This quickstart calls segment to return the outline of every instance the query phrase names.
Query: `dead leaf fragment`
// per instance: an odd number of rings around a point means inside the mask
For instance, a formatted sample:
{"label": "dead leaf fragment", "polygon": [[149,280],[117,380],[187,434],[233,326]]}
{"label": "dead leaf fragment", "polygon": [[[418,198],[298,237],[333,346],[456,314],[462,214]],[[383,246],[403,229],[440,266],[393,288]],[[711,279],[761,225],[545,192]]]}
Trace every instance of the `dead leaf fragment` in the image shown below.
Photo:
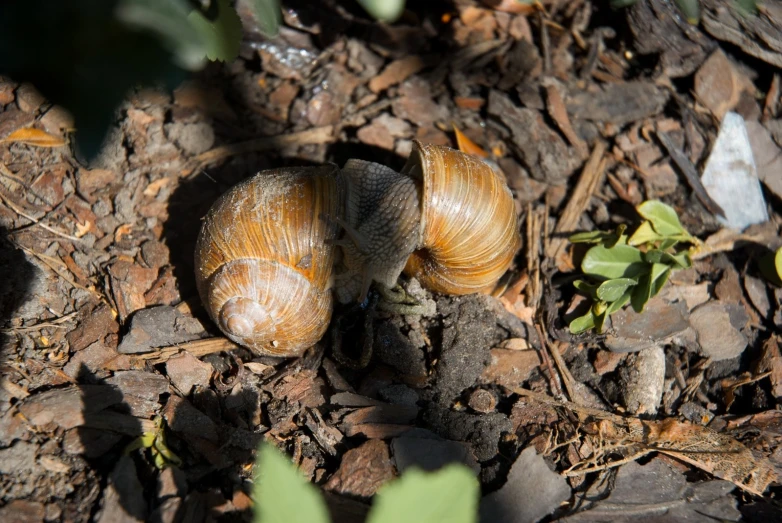
{"label": "dead leaf fragment", "polygon": [[13,132],[0,142],[1,143],[21,143],[33,146],[51,148],[64,146],[68,143],[64,138],[55,136],[39,129],[33,128],[21,128]]}

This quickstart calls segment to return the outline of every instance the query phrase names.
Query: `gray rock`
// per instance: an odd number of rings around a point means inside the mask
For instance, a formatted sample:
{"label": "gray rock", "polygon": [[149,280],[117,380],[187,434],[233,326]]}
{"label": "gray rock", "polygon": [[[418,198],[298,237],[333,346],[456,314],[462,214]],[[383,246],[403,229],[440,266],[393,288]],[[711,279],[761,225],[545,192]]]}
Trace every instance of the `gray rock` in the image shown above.
{"label": "gray rock", "polygon": [[565,478],[550,470],[544,459],[536,453],[534,447],[528,447],[520,454],[511,468],[506,484],[498,490],[486,496],[480,503],[480,523],[535,523],[558,508],[560,504],[570,498],[571,490]]}
{"label": "gray rock", "polygon": [[165,131],[168,138],[176,143],[183,151],[189,155],[198,155],[210,149],[214,143],[215,137],[214,132],[211,126],[205,122],[189,123],[174,122],[165,125]]}
{"label": "gray rock", "polygon": [[135,465],[129,456],[121,456],[110,476],[108,486],[103,492],[102,509],[95,519],[99,523],[121,523],[142,522],[146,520],[147,506],[144,496],[144,490],[137,476]]}
{"label": "gray rock", "polygon": [[470,444],[476,459],[480,462],[485,462],[495,457],[498,452],[498,445],[503,433],[513,432],[512,425],[508,417],[501,413],[495,412],[487,414],[477,415],[454,411],[433,405],[430,405],[428,410],[424,414],[424,421],[433,432],[447,439],[466,442]]}
{"label": "gray rock", "polygon": [[167,306],[160,306],[140,310],[132,316],[129,333],[123,337],[117,349],[119,353],[130,354],[148,352],[158,347],[168,346],[200,338],[204,333],[203,327],[198,320],[183,315],[173,307]]}
{"label": "gray rock", "polygon": [[109,406],[123,402],[122,394],[111,386],[101,385],[82,385],[56,389],[33,395],[25,399],[18,409],[32,425],[39,427],[52,423],[66,430],[84,424],[87,417],[91,414],[97,413]]}
{"label": "gray rock", "polygon": [[183,352],[169,359],[165,365],[167,374],[174,385],[185,396],[189,395],[195,386],[208,387],[213,370],[212,366],[199,360],[187,351]]}
{"label": "gray rock", "polygon": [[476,474],[480,471],[480,467],[467,444],[461,442],[446,440],[427,430],[415,428],[392,440],[391,447],[396,468],[400,473],[412,466],[418,467],[428,471],[436,470],[450,463],[461,463],[472,469]]}
{"label": "gray rock", "polygon": [[613,332],[606,337],[605,344],[612,352],[636,352],[663,344],[667,341],[682,333],[689,327],[687,305],[682,301],[673,303],[669,303],[658,296],[649,300],[643,313],[639,314],[629,307],[619,311],[611,316]]}
{"label": "gray rock", "polygon": [[131,414],[138,417],[148,418],[158,411],[160,407],[159,399],[160,395],[169,392],[169,383],[167,379],[159,374],[152,372],[133,370],[116,372],[112,377],[103,382],[117,388],[123,394],[123,401],[127,406]]}
{"label": "gray rock", "polygon": [[690,317],[690,322],[697,333],[699,345],[703,354],[709,357],[714,361],[728,360],[738,357],[747,346],[748,340],[733,323],[728,305],[718,301],[713,301],[700,306],[694,309]]}
{"label": "gray rock", "polygon": [[404,384],[391,384],[379,390],[378,393],[381,399],[390,403],[403,405],[416,406],[419,399],[419,395],[415,390]]}
{"label": "gray rock", "polygon": [[665,354],[662,347],[653,347],[642,351],[636,354],[633,362],[628,366],[623,367],[620,372],[623,388],[625,406],[630,413],[652,415],[656,414],[662,397],[665,377]]}
{"label": "gray rock", "polygon": [[[737,487],[728,481],[716,480],[697,483],[688,483],[686,478],[661,459],[656,458],[644,465],[634,461],[621,467],[616,476],[613,489],[604,502],[596,502],[593,508],[566,518],[560,521],[571,523],[590,523],[607,522],[632,523],[640,521],[685,521],[699,523],[709,523],[715,521],[739,521],[741,516],[736,507],[737,501],[730,493]],[[663,515],[660,511],[661,506],[668,506]],[[591,496],[595,499],[602,498],[595,492]]]}
{"label": "gray rock", "polygon": [[38,466],[35,459],[38,449],[38,445],[22,441],[17,441],[10,447],[4,449],[0,449],[0,473],[13,476],[23,471],[29,471],[36,470]]}

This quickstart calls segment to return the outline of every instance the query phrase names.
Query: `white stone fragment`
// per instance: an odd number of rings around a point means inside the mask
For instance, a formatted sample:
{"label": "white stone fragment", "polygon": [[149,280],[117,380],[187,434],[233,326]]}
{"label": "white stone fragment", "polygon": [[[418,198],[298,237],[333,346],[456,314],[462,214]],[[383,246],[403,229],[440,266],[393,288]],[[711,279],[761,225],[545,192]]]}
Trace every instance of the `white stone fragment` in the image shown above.
{"label": "white stone fragment", "polygon": [[701,180],[708,194],[725,212],[725,219],[718,218],[723,225],[735,229],[742,230],[750,225],[767,221],[769,218],[757,173],[757,169],[744,120],[738,113],[728,112],[723,119],[719,133],[708,160]]}

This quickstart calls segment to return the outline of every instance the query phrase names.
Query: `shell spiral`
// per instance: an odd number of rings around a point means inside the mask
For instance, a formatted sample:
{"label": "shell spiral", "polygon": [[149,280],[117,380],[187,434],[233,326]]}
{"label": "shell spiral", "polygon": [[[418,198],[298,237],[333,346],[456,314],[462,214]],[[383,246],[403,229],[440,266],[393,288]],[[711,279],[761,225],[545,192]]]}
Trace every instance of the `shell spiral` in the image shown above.
{"label": "shell spiral", "polygon": [[200,296],[212,319],[229,339],[260,354],[279,356],[296,356],[321,339],[329,324],[332,308],[332,272],[335,250],[333,243],[340,234],[340,226],[331,217],[342,217],[345,208],[344,184],[336,167],[278,169],[264,172],[237,185],[221,196],[206,215],[196,246],[196,280]]}
{"label": "shell spiral", "polygon": [[409,258],[404,272],[419,279],[422,285],[437,292],[451,294],[466,294],[484,291],[493,286],[509,267],[521,242],[513,197],[504,180],[485,162],[450,148],[415,142],[413,152],[402,172],[422,182],[421,218],[420,222],[422,242]]}

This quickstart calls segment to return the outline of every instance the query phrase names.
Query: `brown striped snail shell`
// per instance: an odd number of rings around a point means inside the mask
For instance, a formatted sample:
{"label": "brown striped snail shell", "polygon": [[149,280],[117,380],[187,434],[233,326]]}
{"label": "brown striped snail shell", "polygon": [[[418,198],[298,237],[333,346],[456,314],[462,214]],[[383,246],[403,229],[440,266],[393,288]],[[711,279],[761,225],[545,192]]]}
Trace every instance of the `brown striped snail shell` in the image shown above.
{"label": "brown striped snail shell", "polygon": [[423,184],[420,223],[421,241],[406,263],[405,273],[417,278],[424,287],[440,293],[461,295],[485,291],[491,288],[509,267],[520,246],[519,227],[512,195],[505,182],[488,164],[474,157],[450,148],[415,142],[413,151],[402,172]]}
{"label": "brown striped snail shell", "polygon": [[338,224],[324,216],[341,216],[344,211],[345,187],[337,168],[331,167],[279,169],[263,172],[235,186],[219,198],[205,218],[196,246],[196,280],[200,296],[212,319],[229,339],[258,353],[282,356],[296,356],[319,340],[328,328],[333,306],[332,288],[335,248],[333,243],[341,232]]}

